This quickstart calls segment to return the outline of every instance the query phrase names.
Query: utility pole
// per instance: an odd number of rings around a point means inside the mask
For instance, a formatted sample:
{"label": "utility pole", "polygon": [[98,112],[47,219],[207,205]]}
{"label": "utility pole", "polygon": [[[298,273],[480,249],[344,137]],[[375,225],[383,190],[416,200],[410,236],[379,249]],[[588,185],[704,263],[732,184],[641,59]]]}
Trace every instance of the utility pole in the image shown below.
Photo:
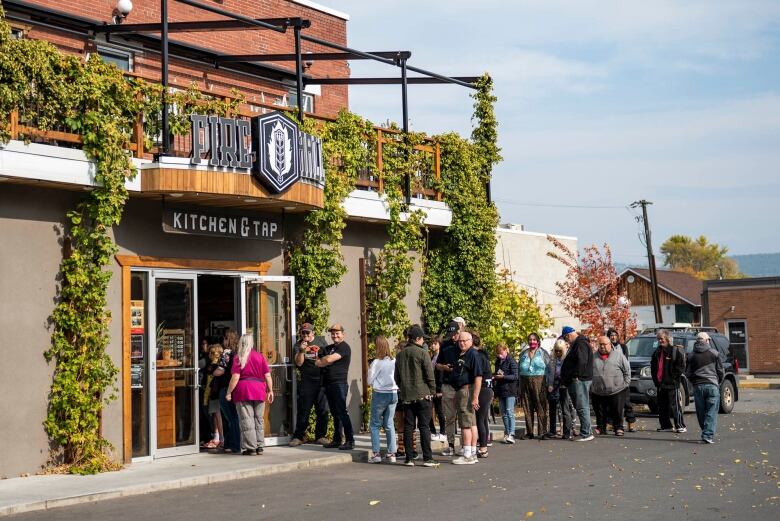
{"label": "utility pole", "polygon": [[651,236],[647,211],[647,206],[653,203],[643,199],[643,200],[633,202],[630,206],[635,209],[638,205],[642,207],[645,236],[645,241],[647,249],[647,254],[651,281],[653,304],[656,323],[661,324],[663,320],[660,303],[655,258],[653,252],[651,241]]}

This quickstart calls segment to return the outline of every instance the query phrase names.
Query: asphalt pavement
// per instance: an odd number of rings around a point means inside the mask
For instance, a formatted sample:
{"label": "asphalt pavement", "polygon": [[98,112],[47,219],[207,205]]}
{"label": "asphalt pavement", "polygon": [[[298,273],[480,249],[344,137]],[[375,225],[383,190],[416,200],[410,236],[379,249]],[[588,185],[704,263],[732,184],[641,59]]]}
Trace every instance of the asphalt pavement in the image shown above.
{"label": "asphalt pavement", "polygon": [[640,431],[621,438],[610,435],[583,444],[560,440],[524,440],[512,446],[497,444],[490,449],[490,456],[473,466],[450,465],[451,458],[439,457],[440,468],[406,467],[402,465],[355,463],[183,489],[7,517],[14,520],[129,520],[164,519],[168,521],[221,520],[397,520],[414,519],[437,520],[490,519],[503,520],[633,519],[772,520],[780,518],[780,390],[743,390],[732,415],[720,415],[715,445],[700,445],[698,424],[690,406],[686,419],[689,430],[687,434],[656,433],[657,419],[648,415],[639,419]]}

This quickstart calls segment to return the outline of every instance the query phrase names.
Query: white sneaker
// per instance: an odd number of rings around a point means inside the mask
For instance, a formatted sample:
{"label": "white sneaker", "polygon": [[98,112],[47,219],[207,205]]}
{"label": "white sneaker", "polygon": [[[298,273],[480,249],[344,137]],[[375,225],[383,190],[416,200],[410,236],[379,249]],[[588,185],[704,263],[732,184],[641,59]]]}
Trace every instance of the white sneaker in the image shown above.
{"label": "white sneaker", "polygon": [[368,459],[368,463],[374,464],[378,464],[381,463],[382,459],[381,454],[377,453],[375,453]]}
{"label": "white sneaker", "polygon": [[414,467],[415,465],[413,460],[406,460],[404,464],[405,466]]}
{"label": "white sneaker", "polygon": [[457,449],[457,452],[458,456],[463,456],[464,454],[464,449],[465,448],[461,447]]}
{"label": "white sneaker", "polygon": [[476,464],[477,462],[477,458],[476,456],[470,457],[462,456],[452,461],[453,464],[460,465],[467,465]]}
{"label": "white sneaker", "polygon": [[395,454],[388,454],[386,457],[386,461],[389,463],[396,463],[396,458]]}
{"label": "white sneaker", "polygon": [[574,441],[580,442],[584,442],[593,440],[594,439],[594,435],[592,433],[590,436],[584,437],[581,436],[575,439]]}
{"label": "white sneaker", "polygon": [[455,452],[453,448],[448,446],[448,447],[445,448],[441,453],[442,456],[451,456],[455,455]]}
{"label": "white sneaker", "polygon": [[505,443],[510,444],[514,444],[515,442],[514,436],[512,435],[507,435],[505,438]]}
{"label": "white sneaker", "polygon": [[680,433],[685,433],[687,432],[687,428],[686,427],[683,427],[676,429],[675,432]]}

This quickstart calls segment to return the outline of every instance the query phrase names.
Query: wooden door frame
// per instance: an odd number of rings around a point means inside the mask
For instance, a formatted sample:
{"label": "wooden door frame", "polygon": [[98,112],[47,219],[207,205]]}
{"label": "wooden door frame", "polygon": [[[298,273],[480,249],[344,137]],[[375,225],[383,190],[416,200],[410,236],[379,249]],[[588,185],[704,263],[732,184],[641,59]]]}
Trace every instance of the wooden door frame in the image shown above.
{"label": "wooden door frame", "polygon": [[[122,383],[122,401],[123,413],[122,417],[123,441],[122,459],[124,463],[130,463],[132,459],[132,428],[131,373],[131,336],[130,332],[131,314],[130,298],[131,284],[131,271],[138,268],[155,269],[178,269],[212,271],[241,272],[255,273],[261,276],[266,275],[271,265],[269,262],[249,262],[170,258],[130,255],[115,255],[115,259],[121,268],[122,328],[122,365],[121,369]],[[197,295],[195,295],[196,302],[197,306]]]}

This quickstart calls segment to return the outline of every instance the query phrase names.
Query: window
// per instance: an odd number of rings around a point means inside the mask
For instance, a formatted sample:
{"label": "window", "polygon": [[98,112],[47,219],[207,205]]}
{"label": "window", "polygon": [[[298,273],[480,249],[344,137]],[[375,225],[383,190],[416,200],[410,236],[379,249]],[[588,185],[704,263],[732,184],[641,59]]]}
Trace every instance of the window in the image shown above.
{"label": "window", "polygon": [[97,53],[105,62],[113,64],[119,68],[120,70],[129,72],[132,71],[132,53],[120,50],[98,47]]}
{"label": "window", "polygon": [[[303,92],[303,106],[304,112],[309,113],[314,113],[314,95]],[[297,95],[296,89],[293,89],[288,92],[287,100],[288,98],[288,106],[292,108],[297,108],[298,104]]]}
{"label": "window", "polygon": [[24,30],[20,28],[13,28],[12,26],[11,30],[11,34],[10,34],[12,39],[23,39],[24,37]]}

